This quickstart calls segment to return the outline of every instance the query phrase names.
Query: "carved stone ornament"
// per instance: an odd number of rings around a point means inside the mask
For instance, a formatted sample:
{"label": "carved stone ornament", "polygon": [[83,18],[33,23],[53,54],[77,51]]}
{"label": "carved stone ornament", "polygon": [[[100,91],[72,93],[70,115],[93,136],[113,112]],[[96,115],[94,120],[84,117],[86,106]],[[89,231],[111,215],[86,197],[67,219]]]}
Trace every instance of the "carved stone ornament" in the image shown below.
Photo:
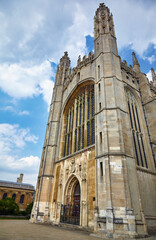
{"label": "carved stone ornament", "polygon": [[71,170],[73,174],[75,171],[75,161],[74,158],[71,162]]}
{"label": "carved stone ornament", "polygon": [[86,201],[83,200],[82,202],[82,206],[85,207],[86,205]]}

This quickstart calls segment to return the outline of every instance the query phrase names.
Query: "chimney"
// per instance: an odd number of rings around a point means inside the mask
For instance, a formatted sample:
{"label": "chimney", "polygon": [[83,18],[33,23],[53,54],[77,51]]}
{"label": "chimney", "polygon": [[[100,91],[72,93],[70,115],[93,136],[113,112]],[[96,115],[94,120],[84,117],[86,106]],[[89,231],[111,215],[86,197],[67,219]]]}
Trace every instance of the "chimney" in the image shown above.
{"label": "chimney", "polygon": [[25,174],[21,173],[20,175],[21,176],[17,178],[17,183],[22,183],[23,181],[23,175]]}

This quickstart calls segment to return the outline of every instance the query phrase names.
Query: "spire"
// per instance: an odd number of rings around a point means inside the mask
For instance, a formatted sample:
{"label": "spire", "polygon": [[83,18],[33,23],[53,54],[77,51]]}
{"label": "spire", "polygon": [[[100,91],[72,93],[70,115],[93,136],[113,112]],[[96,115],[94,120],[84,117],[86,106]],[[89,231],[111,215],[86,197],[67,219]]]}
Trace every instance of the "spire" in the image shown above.
{"label": "spire", "polygon": [[98,38],[101,34],[110,33],[115,37],[114,24],[113,20],[113,16],[114,15],[110,14],[110,11],[108,7],[106,7],[104,3],[100,3],[99,7],[96,12],[95,14],[94,21],[94,37],[95,39]]}
{"label": "spire", "polygon": [[156,74],[153,68],[151,68],[152,77],[153,83],[153,84],[156,88]]}
{"label": "spire", "polygon": [[156,74],[153,68],[151,68],[152,78],[153,81],[156,80]]}
{"label": "spire", "polygon": [[136,72],[140,72],[140,66],[135,53],[134,52],[132,53],[133,59],[133,67]]}

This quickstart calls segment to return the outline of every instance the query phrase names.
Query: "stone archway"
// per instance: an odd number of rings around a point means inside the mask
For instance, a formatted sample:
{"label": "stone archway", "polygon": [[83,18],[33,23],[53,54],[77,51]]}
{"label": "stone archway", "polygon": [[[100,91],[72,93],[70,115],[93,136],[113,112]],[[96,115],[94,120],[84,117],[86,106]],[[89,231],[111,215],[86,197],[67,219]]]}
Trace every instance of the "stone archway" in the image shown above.
{"label": "stone archway", "polygon": [[64,206],[62,203],[61,207],[61,211],[60,222],[61,222],[78,225],[80,224],[80,199],[81,197],[80,184],[77,178],[73,175],[67,182],[64,194]]}

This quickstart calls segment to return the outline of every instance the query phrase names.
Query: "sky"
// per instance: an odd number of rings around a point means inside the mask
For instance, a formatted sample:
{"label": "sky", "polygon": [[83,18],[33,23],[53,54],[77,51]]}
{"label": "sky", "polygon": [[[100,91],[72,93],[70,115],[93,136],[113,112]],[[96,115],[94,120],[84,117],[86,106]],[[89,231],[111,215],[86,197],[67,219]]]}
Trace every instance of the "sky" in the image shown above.
{"label": "sky", "polygon": [[[101,1],[95,0],[28,0],[0,0],[0,180],[15,181],[21,172],[24,174],[23,182],[36,185],[40,161],[48,117],[49,106],[51,99],[53,89],[56,70],[59,59],[63,56],[65,51],[68,51],[72,67],[76,66],[76,63],[79,55],[84,56],[94,49],[94,23],[93,19],[96,11]],[[105,3],[113,14],[119,54],[122,60],[126,60],[128,64],[132,64],[132,52],[135,51],[141,67],[141,71],[145,73],[151,81],[151,66],[156,70],[156,0],[105,0]]]}

